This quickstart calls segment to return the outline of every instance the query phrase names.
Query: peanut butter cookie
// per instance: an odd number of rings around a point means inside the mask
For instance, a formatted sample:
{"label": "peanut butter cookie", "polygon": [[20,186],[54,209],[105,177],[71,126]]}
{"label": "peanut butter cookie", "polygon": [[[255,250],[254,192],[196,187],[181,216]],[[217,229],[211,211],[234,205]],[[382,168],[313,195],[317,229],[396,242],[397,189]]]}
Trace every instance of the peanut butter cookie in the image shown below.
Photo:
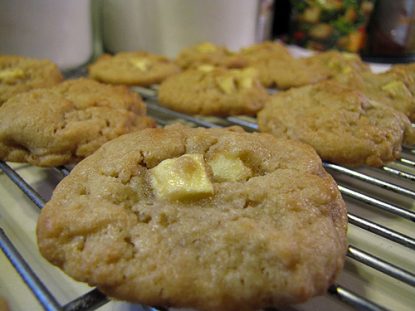
{"label": "peanut butter cookie", "polygon": [[162,56],[144,52],[121,52],[113,56],[106,54],[102,55],[96,62],[89,66],[89,74],[90,78],[106,83],[131,85],[146,86],[159,83],[171,75],[175,74],[180,71],[178,66],[168,59]]}
{"label": "peanut butter cookie", "polygon": [[11,55],[0,55],[0,106],[8,99],[17,94],[22,93],[37,88],[47,87],[55,85],[62,81],[62,76],[57,66],[49,60],[43,60]]}
{"label": "peanut butter cookie", "polygon": [[92,80],[81,79],[66,81],[57,86],[30,91],[13,97],[0,107],[0,159],[15,162],[28,162],[35,165],[44,166],[53,166],[74,163],[89,155],[104,143],[125,133],[154,125],[154,121],[145,116],[145,106],[137,94],[131,92],[125,87],[104,85]]}
{"label": "peanut butter cookie", "polygon": [[201,310],[257,310],[261,308],[302,302],[316,295],[324,294],[342,268],[346,251],[346,208],[334,180],[325,171],[318,156],[312,148],[299,142],[277,139],[268,134],[248,133],[235,129],[209,129],[173,126],[162,129],[148,129],[128,134],[109,142],[92,155],[79,163],[54,191],[52,198],[41,212],[37,227],[38,245],[43,256],[75,279],[92,285],[114,298],[150,305],[195,308]]}

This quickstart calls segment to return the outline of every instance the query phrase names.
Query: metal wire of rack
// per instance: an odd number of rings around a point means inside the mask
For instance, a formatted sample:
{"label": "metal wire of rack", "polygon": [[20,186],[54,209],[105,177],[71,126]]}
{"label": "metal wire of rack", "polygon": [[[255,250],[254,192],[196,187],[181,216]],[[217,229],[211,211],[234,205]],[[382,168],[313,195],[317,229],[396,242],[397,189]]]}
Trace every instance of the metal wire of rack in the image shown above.
{"label": "metal wire of rack", "polygon": [[[385,213],[391,217],[398,217],[411,224],[415,221],[415,212],[400,202],[403,201],[415,202],[415,193],[413,185],[415,168],[415,150],[406,146],[402,159],[379,169],[371,168],[364,171],[348,168],[330,163],[324,163],[324,167],[332,174],[338,183],[340,191],[348,202],[353,201],[375,213]],[[0,226],[0,247],[45,310],[95,310],[110,300],[96,289],[90,291],[65,304],[60,304],[53,295],[52,291],[46,287],[10,240],[5,231]],[[207,127],[219,127],[237,125],[249,131],[254,131],[258,129],[255,119],[246,117],[208,118],[187,115],[173,111],[158,105],[155,90],[138,87],[131,88],[137,92],[145,99],[149,114],[155,118],[161,126],[179,120],[183,120],[196,126]],[[401,266],[354,245],[350,245],[347,254],[348,259],[372,268],[415,289],[415,275],[412,270]],[[362,217],[349,210],[348,216],[349,224],[366,231],[390,242],[395,243],[411,251],[415,251],[415,239],[411,235],[378,223],[367,217]],[[387,310],[388,308],[379,304],[340,284],[333,284],[328,291],[328,295],[358,310]],[[0,161],[0,168],[40,210],[46,201],[31,185],[6,163]],[[70,169],[63,167],[56,168],[62,178],[70,173]],[[385,192],[399,198],[398,200],[381,197]],[[148,311],[165,310],[159,307],[143,307]],[[358,182],[358,187],[353,183]]]}

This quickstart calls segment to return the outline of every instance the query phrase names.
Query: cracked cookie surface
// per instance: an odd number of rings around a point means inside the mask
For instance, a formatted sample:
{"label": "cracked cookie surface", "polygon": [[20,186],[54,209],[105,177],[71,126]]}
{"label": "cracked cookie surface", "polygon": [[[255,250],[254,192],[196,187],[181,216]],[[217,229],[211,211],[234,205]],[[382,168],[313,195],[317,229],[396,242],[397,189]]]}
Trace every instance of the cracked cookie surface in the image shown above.
{"label": "cracked cookie surface", "polygon": [[331,81],[326,81],[310,86],[306,86],[274,95],[265,108],[258,113],[258,123],[261,131],[271,133],[278,137],[283,137],[300,140],[313,146],[322,159],[341,164],[350,165],[356,165],[367,164],[373,166],[380,166],[399,157],[403,141],[413,145],[415,136],[409,120],[404,114],[369,98],[360,92]]}
{"label": "cracked cookie surface", "polygon": [[[266,307],[302,302],[313,296],[323,294],[341,270],[346,250],[346,209],[333,178],[324,171],[320,159],[312,148],[299,142],[273,138],[270,134],[247,133],[238,128],[218,129],[188,128],[177,124],[163,129],[149,129],[124,135],[104,145],[95,153],[79,163],[57,187],[52,198],[42,210],[37,227],[38,245],[43,256],[77,280],[86,282],[114,298],[152,305],[196,308],[202,310],[254,310]],[[181,187],[185,183],[191,187]]]}
{"label": "cracked cookie surface", "polygon": [[35,59],[26,57],[10,55],[0,55],[0,106],[7,100],[13,96],[36,88],[49,87],[57,84],[63,80],[63,78],[57,66],[52,62],[48,60]]}
{"label": "cracked cookie surface", "polygon": [[61,165],[76,162],[89,155],[105,142],[128,132],[154,126],[154,121],[145,115],[146,110],[144,104],[138,95],[129,91],[126,87],[105,85],[92,80],[80,79],[78,80],[69,80],[51,88],[39,89],[15,96],[0,107],[0,158],[5,161],[20,162],[28,162],[34,165],[45,166]]}

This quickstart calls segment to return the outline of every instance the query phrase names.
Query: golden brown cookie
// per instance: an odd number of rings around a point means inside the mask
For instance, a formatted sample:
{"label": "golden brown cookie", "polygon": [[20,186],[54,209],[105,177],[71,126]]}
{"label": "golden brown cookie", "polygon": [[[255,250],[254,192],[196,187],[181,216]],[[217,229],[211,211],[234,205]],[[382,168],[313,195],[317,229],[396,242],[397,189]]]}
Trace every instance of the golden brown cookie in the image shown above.
{"label": "golden brown cookie", "polygon": [[332,50],[330,51],[322,52],[310,57],[304,59],[305,65],[306,67],[314,66],[315,71],[326,75],[330,78],[335,78],[340,81],[344,78],[345,79],[352,74],[359,74],[365,72],[370,72],[369,66],[362,61],[359,55],[354,53],[342,52]]}
{"label": "golden brown cookie", "polygon": [[0,107],[0,160],[16,162],[28,162],[35,165],[44,166],[56,166],[76,162],[92,153],[105,142],[128,132],[154,126],[154,121],[145,115],[146,109],[138,95],[129,91],[126,87],[105,85],[92,80],[80,79],[78,80],[69,80],[54,87],[30,91],[13,97]]}
{"label": "golden brown cookie", "polygon": [[298,87],[311,84],[314,84],[327,79],[329,76],[322,71],[319,71],[317,67],[306,63],[305,59],[301,58],[291,58],[287,59],[269,59],[269,60],[252,64],[252,67],[258,70],[261,83],[267,87],[275,87],[284,90],[293,87]]}
{"label": "golden brown cookie", "polygon": [[217,45],[208,42],[204,42],[184,49],[180,52],[175,62],[183,69],[196,68],[202,65],[210,65],[218,67],[231,68],[240,68],[244,67],[248,64],[245,59],[239,55],[230,51],[226,48],[222,46]]}
{"label": "golden brown cookie", "polygon": [[389,71],[396,72],[402,72],[406,74],[411,76],[414,80],[415,78],[415,62],[413,63],[402,64],[394,65],[392,66]]}
{"label": "golden brown cookie", "polygon": [[350,165],[356,165],[367,164],[373,166],[380,166],[399,157],[403,140],[409,143],[415,143],[415,134],[407,117],[402,113],[366,97],[363,93],[346,87],[332,81],[325,81],[314,85],[298,88],[276,94],[258,114],[259,127],[261,131],[271,133],[278,137],[283,137],[300,140],[313,146],[322,159],[341,164]]}
{"label": "golden brown cookie", "polygon": [[253,116],[264,104],[269,97],[266,91],[259,82],[256,75],[256,71],[251,68],[241,69],[234,69],[216,68],[205,64],[197,69],[192,69],[171,77],[163,82],[160,86],[158,96],[160,104],[174,110],[190,114],[213,115],[219,116],[248,114]]}
{"label": "golden brown cookie", "polygon": [[286,59],[292,57],[288,49],[282,43],[278,42],[265,41],[260,43],[254,44],[244,48],[242,48],[239,54],[248,59],[250,63],[260,62],[270,58]]}
{"label": "golden brown cookie", "polygon": [[328,74],[313,64],[310,64],[302,58],[295,58],[291,56],[287,48],[282,44],[278,42],[263,42],[265,43],[256,44],[241,50],[240,55],[247,59],[249,65],[257,70],[259,74],[259,78],[262,84],[267,87],[276,87],[280,89],[286,89],[319,82],[328,78]]}
{"label": "golden brown cookie", "polygon": [[343,77],[339,80],[352,88],[360,91],[370,98],[387,105],[405,114],[410,120],[415,121],[415,75],[405,70],[391,70],[384,73],[376,74],[369,72],[365,72],[358,74],[350,74],[347,78]]}
{"label": "golden brown cookie", "polygon": [[345,205],[334,181],[323,169],[320,159],[312,148],[299,142],[277,139],[268,134],[248,133],[238,130],[191,128],[173,126],[162,129],[150,129],[125,135],[106,144],[95,153],[78,164],[54,191],[52,198],[41,212],[37,227],[38,245],[43,256],[75,279],[97,287],[111,297],[151,305],[196,308],[200,310],[252,310],[301,302],[313,296],[324,294],[342,268],[347,245],[346,236],[347,215]]}
{"label": "golden brown cookie", "polygon": [[47,87],[55,85],[62,81],[62,76],[57,66],[49,60],[43,60],[11,55],[0,55],[0,106],[8,99],[14,95],[28,91],[37,88]]}
{"label": "golden brown cookie", "polygon": [[90,78],[107,83],[146,86],[159,83],[168,77],[179,72],[180,70],[178,66],[168,59],[162,56],[145,52],[121,52],[113,55],[103,54],[96,62],[89,66],[89,74]]}
{"label": "golden brown cookie", "polygon": [[[404,83],[406,88],[411,92],[411,94],[415,96],[415,63],[411,63],[407,64],[401,64],[392,66],[390,70],[388,72],[395,74],[393,75],[398,75]],[[412,112],[410,113],[409,118],[413,121],[415,121],[415,116],[413,110],[411,110]]]}

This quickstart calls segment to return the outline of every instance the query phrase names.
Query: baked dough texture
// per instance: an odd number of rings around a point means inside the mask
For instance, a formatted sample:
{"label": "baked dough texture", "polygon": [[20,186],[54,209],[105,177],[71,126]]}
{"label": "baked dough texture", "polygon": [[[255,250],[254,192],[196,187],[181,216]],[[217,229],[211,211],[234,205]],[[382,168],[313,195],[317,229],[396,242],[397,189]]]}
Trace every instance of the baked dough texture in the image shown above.
{"label": "baked dough texture", "polygon": [[293,58],[286,47],[282,44],[278,42],[265,42],[253,45],[241,50],[240,55],[247,59],[248,65],[258,70],[260,82],[266,87],[276,87],[280,89],[287,89],[293,87],[297,87],[310,84],[313,84],[328,78],[328,74],[325,70],[321,70],[320,66],[310,63],[302,58]]}
{"label": "baked dough texture", "polygon": [[[41,212],[37,227],[38,246],[43,256],[77,280],[96,286],[111,297],[149,305],[196,308],[202,310],[256,310],[260,308],[302,302],[313,296],[324,294],[342,268],[346,250],[346,208],[334,180],[323,169],[320,159],[312,148],[299,142],[278,139],[264,133],[247,133],[237,129],[215,129],[189,128],[175,125],[170,127],[145,130],[124,135],[104,145],[95,153],[78,164],[56,188],[52,198]],[[149,177],[150,171],[168,159],[174,159],[186,154],[198,154],[208,163],[217,156],[226,154],[239,159],[251,172],[250,178],[239,181],[217,181],[208,173],[214,190],[211,196],[190,200],[163,200],[156,197]]]}
{"label": "baked dough texture", "polygon": [[[413,79],[415,79],[415,63],[410,63],[406,64],[403,64],[393,65],[390,69],[389,71],[407,75],[411,77]],[[415,87],[414,85],[413,87]]]}
{"label": "baked dough texture", "polygon": [[355,74],[359,74],[365,72],[370,72],[370,67],[362,61],[358,54],[354,53],[343,52],[332,50],[328,51],[325,51],[303,59],[306,67],[313,67],[315,71],[320,74],[325,75],[329,78],[335,78],[340,81],[343,79],[347,79],[350,75]]}
{"label": "baked dough texture", "polygon": [[279,42],[265,41],[266,42],[257,43],[241,49],[240,54],[251,62],[262,61],[267,58],[279,58],[286,59],[292,57],[289,51],[285,46],[285,45]]}
{"label": "baked dough texture", "polygon": [[234,69],[216,68],[209,66],[202,66],[197,69],[191,69],[169,78],[160,85],[158,96],[160,104],[176,111],[192,114],[223,116],[232,115],[253,115],[262,108],[265,103],[269,98],[267,91],[259,82],[256,71],[248,68],[242,69]]}
{"label": "baked dough texture", "polygon": [[26,57],[11,55],[0,55],[0,106],[7,100],[13,96],[33,89],[52,86],[57,84],[63,80],[63,78],[56,64],[48,60],[35,59]]}
{"label": "baked dough texture", "polygon": [[69,80],[53,87],[35,90],[14,96],[0,107],[0,159],[15,162],[28,162],[34,165],[43,166],[53,166],[74,163],[89,155],[105,142],[128,132],[155,125],[154,121],[145,115],[146,109],[139,96],[123,86],[118,87],[101,84],[96,81],[85,79]]}
{"label": "baked dough texture", "polygon": [[325,81],[318,84],[303,87],[276,94],[258,114],[258,123],[261,131],[271,133],[278,137],[283,137],[300,140],[313,146],[322,159],[341,164],[354,166],[365,164],[373,166],[380,166],[399,157],[403,140],[409,144],[415,143],[414,131],[409,120],[404,114],[378,102],[370,99],[360,92],[341,85],[333,81]]}
{"label": "baked dough texture", "polygon": [[168,77],[179,72],[180,68],[170,60],[163,56],[145,52],[137,51],[139,52],[121,52],[114,55],[105,54],[98,58],[97,61],[89,66],[89,77],[98,81],[113,84],[122,84],[129,85],[148,86],[159,83]]}
{"label": "baked dough texture", "polygon": [[245,58],[229,50],[223,46],[218,45],[208,42],[204,42],[193,46],[183,49],[179,54],[176,59],[176,63],[183,69],[197,68],[201,65],[210,65],[218,67],[229,68],[241,68],[246,66],[247,62]]}
{"label": "baked dough texture", "polygon": [[365,72],[357,74],[351,74],[346,77],[342,77],[340,81],[350,87],[360,91],[370,98],[382,103],[399,111],[405,114],[410,120],[415,121],[415,76],[401,66],[402,69],[395,69],[382,73],[376,74],[369,72]]}

